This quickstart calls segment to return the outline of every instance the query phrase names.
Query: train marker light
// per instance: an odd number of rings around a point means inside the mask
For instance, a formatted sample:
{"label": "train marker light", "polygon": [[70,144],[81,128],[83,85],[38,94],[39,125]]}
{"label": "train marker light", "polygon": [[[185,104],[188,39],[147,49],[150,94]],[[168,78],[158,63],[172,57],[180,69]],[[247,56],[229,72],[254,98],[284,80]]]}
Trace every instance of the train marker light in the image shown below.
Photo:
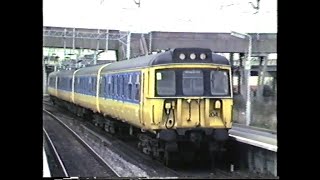
{"label": "train marker light", "polygon": [[195,58],[196,60],[196,54],[195,53],[191,53],[190,55],[190,59],[194,60]]}
{"label": "train marker light", "polygon": [[179,56],[180,59],[183,60],[186,58],[185,54],[181,53]]}
{"label": "train marker light", "polygon": [[206,54],[202,53],[200,55],[200,59],[202,60],[206,59]]}

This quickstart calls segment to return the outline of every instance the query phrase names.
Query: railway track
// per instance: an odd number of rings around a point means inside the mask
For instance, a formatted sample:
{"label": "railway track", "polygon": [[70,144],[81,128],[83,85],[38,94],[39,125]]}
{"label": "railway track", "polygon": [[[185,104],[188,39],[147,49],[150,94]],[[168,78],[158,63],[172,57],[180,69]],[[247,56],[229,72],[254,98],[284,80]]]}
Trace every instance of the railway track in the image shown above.
{"label": "railway track", "polygon": [[[136,149],[128,144],[130,142],[124,142],[116,137],[110,135],[100,129],[92,124],[84,121],[75,120],[71,115],[71,117],[64,113],[63,110],[59,111],[55,111],[51,105],[47,107],[53,113],[60,117],[60,119],[64,121],[71,128],[79,134],[81,134],[91,147],[95,148],[96,152],[100,154],[107,154],[114,153],[113,157],[117,162],[124,160],[128,163],[128,167],[123,167],[123,169],[127,169],[127,171],[132,171],[132,173],[127,175],[129,176],[142,177],[138,174],[144,174],[142,173],[135,173],[131,165],[137,166],[143,172],[148,172],[142,176],[145,177],[172,177],[174,178],[180,176],[177,172],[165,166],[159,162],[153,160],[148,156],[140,152]],[[123,166],[121,162],[117,165]],[[115,157],[120,156],[120,160]]]}
{"label": "railway track", "polygon": [[46,141],[46,148],[48,148],[50,153],[50,156],[52,156],[54,162],[56,167],[52,167],[51,165],[51,171],[54,173],[50,172],[56,176],[63,177],[69,177],[69,174],[67,172],[63,162],[62,161],[58,152],[55,147],[55,146],[47,132],[44,128],[43,128],[45,143]]}
{"label": "railway track", "polygon": [[[76,133],[57,117],[51,113],[46,110],[43,110],[44,114],[44,131],[45,137],[54,154],[53,155],[57,160],[59,165],[63,172],[63,177],[96,177],[94,176],[103,177],[120,177],[117,171],[111,166],[98,154]],[[57,176],[60,176],[62,174],[58,174]],[[54,176],[54,174],[51,175]]]}

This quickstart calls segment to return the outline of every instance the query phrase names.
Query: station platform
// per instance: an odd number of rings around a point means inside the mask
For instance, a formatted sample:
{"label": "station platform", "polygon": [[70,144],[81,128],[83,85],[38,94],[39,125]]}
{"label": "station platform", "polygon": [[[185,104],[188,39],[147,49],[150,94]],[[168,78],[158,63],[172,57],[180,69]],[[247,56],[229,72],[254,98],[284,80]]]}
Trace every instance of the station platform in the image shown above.
{"label": "station platform", "polygon": [[43,177],[51,177],[50,169],[49,168],[46,154],[44,148],[43,149]]}
{"label": "station platform", "polygon": [[277,152],[278,147],[277,146],[277,133],[274,131],[264,129],[260,128],[257,128],[249,126],[250,127],[240,124],[238,124],[234,123],[232,129],[229,130],[229,136],[233,138],[237,141],[241,142],[255,146],[270,150],[271,151]]}

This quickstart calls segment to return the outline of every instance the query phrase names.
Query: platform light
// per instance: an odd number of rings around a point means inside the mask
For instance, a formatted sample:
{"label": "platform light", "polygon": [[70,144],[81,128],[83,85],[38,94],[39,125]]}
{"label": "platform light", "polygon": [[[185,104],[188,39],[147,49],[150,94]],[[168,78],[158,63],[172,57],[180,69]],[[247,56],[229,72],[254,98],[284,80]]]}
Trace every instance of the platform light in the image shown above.
{"label": "platform light", "polygon": [[191,53],[190,55],[190,59],[194,60],[195,58],[196,60],[196,54],[195,53]]}
{"label": "platform light", "polygon": [[181,53],[179,56],[180,59],[183,60],[186,58],[185,54]]}
{"label": "platform light", "polygon": [[200,56],[201,61],[202,60],[206,59],[206,54],[205,53],[201,53]]}

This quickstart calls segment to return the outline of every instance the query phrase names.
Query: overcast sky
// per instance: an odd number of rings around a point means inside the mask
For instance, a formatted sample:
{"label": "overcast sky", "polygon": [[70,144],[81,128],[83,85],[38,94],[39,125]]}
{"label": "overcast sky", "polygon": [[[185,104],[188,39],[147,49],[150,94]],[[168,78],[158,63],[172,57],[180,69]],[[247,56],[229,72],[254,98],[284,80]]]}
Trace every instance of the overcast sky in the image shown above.
{"label": "overcast sky", "polygon": [[129,30],[133,32],[165,31],[188,32],[229,32],[232,30],[247,33],[257,32],[260,33],[277,33],[277,0],[261,0],[259,13],[253,14],[255,11],[249,2],[253,2],[256,6],[256,0],[162,0],[141,0],[141,5],[139,9],[133,0],[43,0],[43,22],[44,26],[49,26],[87,28],[116,29],[124,31]]}

